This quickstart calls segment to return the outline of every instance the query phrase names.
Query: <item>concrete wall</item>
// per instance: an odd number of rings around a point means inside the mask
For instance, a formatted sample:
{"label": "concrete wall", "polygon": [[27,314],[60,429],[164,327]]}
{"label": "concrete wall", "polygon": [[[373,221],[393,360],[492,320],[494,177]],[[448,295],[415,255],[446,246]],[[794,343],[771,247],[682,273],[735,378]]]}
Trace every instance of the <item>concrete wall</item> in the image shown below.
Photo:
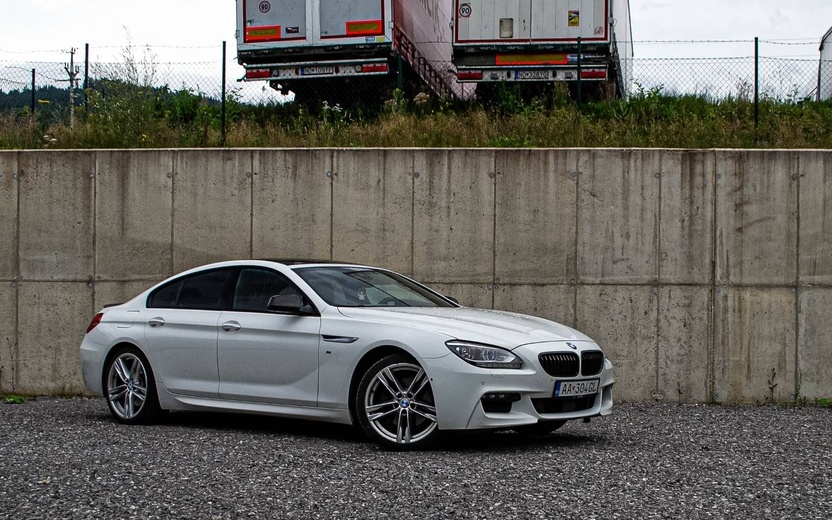
{"label": "concrete wall", "polygon": [[832,197],[832,151],[519,150],[304,150],[0,151],[0,317],[0,392],[81,393],[78,346],[90,317],[105,303],[122,301],[175,272],[210,261],[234,258],[318,258],[379,264],[416,277],[472,306],[513,310],[548,317],[576,327],[598,340],[616,365],[617,399],[633,401],[730,402],[832,398]]}

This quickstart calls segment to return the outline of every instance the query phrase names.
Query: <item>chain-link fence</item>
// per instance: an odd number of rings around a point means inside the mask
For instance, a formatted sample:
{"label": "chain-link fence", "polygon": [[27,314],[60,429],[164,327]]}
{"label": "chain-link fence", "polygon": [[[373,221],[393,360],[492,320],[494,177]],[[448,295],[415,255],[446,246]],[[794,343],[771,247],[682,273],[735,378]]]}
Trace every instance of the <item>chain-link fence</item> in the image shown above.
{"label": "chain-link fence", "polygon": [[[106,94],[106,86],[118,82],[163,90],[168,93],[183,92],[194,94],[209,103],[221,103],[224,98],[251,105],[282,105],[295,99],[291,87],[282,91],[271,88],[268,81],[239,82],[246,72],[237,64],[232,43],[225,52],[222,45],[194,48],[183,47],[95,48],[78,49],[71,64],[69,50],[37,53],[38,60],[30,60],[31,53],[13,53],[0,50],[0,112],[30,109],[67,116],[71,92],[75,107],[84,107],[96,93]],[[807,39],[790,41],[741,41],[635,42],[637,57],[624,66],[633,70],[633,83],[627,86],[632,94],[654,90],[669,95],[697,95],[716,101],[732,98],[752,99],[756,97],[786,102],[820,99],[823,93],[832,92],[832,73],[822,74],[827,68],[832,72],[832,62],[822,63],[818,53],[818,40]],[[320,104],[367,97],[367,85],[378,86],[378,82],[386,82],[391,94],[386,102],[396,103],[392,90],[404,80],[391,71],[389,75],[332,80],[322,88],[305,90],[306,98],[320,96]],[[453,73],[452,63],[429,63],[435,74],[447,76]],[[293,85],[297,92],[306,87],[301,79]],[[422,79],[411,72],[410,84],[418,83]],[[431,90],[427,84],[423,82],[423,90]]]}

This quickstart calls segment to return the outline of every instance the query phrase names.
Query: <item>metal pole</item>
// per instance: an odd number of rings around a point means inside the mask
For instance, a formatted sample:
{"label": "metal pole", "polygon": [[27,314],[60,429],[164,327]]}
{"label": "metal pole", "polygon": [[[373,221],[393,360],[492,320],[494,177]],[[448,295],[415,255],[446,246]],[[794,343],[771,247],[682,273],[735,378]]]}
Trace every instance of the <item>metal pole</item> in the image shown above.
{"label": "metal pole", "polygon": [[578,36],[577,41],[578,48],[577,61],[577,103],[580,104],[582,103],[582,44],[582,38]]}
{"label": "metal pole", "polygon": [[70,62],[64,66],[69,78],[68,80],[69,84],[69,101],[70,123],[70,130],[74,130],[74,119],[75,105],[74,100],[75,94],[74,90],[76,85],[77,77],[80,71],[80,67],[74,64],[74,56],[77,49],[73,48],[70,51]]}
{"label": "metal pole", "polygon": [[755,132],[758,128],[759,124],[759,58],[760,60],[759,51],[759,38],[755,36],[755,77],[754,81],[755,85],[754,102],[754,118]]}
{"label": "metal pole", "polygon": [[225,40],[222,43],[222,93],[221,135],[221,147],[225,147],[226,139],[226,120],[227,110],[226,91],[227,87],[226,80],[226,49],[227,45]]}
{"label": "metal pole", "polygon": [[31,74],[31,111],[33,120],[35,119],[36,103],[36,91],[35,93],[36,85],[36,69],[32,69]]}
{"label": "metal pole", "polygon": [[397,87],[399,90],[403,90],[403,58],[400,52],[397,52]]}
{"label": "metal pole", "polygon": [[85,59],[84,80],[83,84],[84,94],[84,102],[85,114],[88,109],[88,97],[89,75],[89,53],[90,47],[87,42],[85,45]]}

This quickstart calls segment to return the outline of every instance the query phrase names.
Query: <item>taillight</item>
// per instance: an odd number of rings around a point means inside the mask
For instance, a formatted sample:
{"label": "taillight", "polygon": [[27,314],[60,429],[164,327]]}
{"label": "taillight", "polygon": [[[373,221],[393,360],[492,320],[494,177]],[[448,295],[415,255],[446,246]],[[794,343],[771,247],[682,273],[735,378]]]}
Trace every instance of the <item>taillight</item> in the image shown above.
{"label": "taillight", "polygon": [[605,69],[592,69],[588,70],[581,70],[581,77],[584,79],[604,79],[607,77],[607,73]]}
{"label": "taillight", "polygon": [[483,80],[483,71],[458,71],[457,76],[458,80]]}
{"label": "taillight", "polygon": [[366,64],[362,65],[361,71],[364,73],[383,72],[388,72],[388,63],[376,63],[374,64]]}
{"label": "taillight", "polygon": [[270,69],[248,69],[246,72],[246,79],[263,79],[271,77],[271,73]]}
{"label": "taillight", "polygon": [[86,331],[86,333],[88,333],[92,331],[101,321],[103,316],[103,313],[97,313],[92,319]]}

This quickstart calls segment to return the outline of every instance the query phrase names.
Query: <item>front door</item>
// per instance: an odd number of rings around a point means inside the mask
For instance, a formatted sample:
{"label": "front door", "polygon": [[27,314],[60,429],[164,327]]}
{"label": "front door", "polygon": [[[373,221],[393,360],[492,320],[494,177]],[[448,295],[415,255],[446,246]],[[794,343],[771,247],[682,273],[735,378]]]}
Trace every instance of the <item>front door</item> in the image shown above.
{"label": "front door", "polygon": [[286,405],[316,406],[318,386],[318,357],[321,321],[320,317],[277,314],[268,312],[267,305],[270,297],[289,292],[301,293],[288,279],[278,272],[264,268],[246,268],[241,270],[236,286],[231,310],[223,312],[219,321],[218,361],[219,367],[219,396],[223,399]]}

